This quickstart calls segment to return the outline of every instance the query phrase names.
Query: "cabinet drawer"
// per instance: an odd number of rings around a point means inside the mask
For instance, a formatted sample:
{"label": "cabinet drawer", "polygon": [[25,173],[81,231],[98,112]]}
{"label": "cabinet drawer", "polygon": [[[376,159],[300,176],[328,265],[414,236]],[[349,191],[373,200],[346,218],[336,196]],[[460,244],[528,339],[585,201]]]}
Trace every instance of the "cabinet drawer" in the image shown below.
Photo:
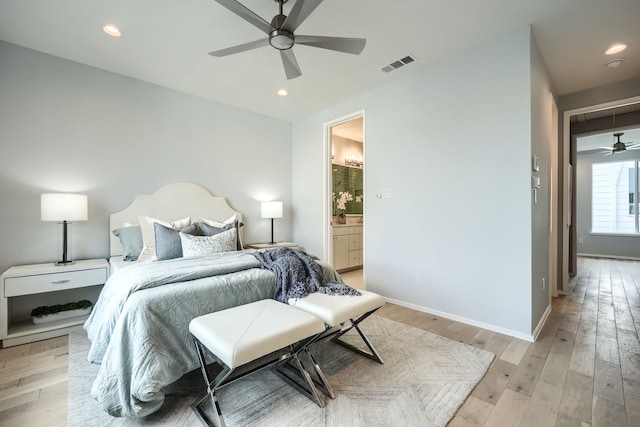
{"label": "cabinet drawer", "polygon": [[355,251],[349,251],[349,267],[356,267],[362,265],[362,251],[357,250]]}
{"label": "cabinet drawer", "polygon": [[362,232],[362,226],[352,226],[347,228],[349,228],[348,234],[361,234]]}
{"label": "cabinet drawer", "polygon": [[349,249],[350,251],[362,249],[362,236],[361,234],[357,234],[355,235],[349,235]]}
{"label": "cabinet drawer", "polygon": [[349,231],[349,227],[333,227],[333,235],[335,236],[348,235]]}
{"label": "cabinet drawer", "polygon": [[4,297],[10,297],[77,288],[103,284],[107,281],[107,271],[105,267],[98,269],[93,269],[28,276],[18,277],[6,278],[4,284]]}

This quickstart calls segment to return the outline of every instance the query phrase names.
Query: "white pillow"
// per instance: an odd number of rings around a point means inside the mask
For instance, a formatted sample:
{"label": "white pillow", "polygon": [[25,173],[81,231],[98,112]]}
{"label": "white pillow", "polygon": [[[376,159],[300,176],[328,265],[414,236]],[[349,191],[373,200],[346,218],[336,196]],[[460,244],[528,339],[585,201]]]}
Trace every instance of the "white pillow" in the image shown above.
{"label": "white pillow", "polygon": [[164,221],[147,216],[139,215],[138,218],[140,223],[143,240],[143,247],[138,259],[139,262],[147,262],[157,260],[155,246],[155,236],[154,223],[158,223],[175,230],[179,230],[191,224],[190,217],[188,217],[171,222]]}
{"label": "white pillow", "polygon": [[201,217],[198,218],[196,222],[202,222],[214,227],[219,228],[223,228],[230,224],[235,224],[237,231],[236,238],[237,236],[237,249],[239,250],[243,248],[242,235],[240,231],[240,220],[237,214],[233,214],[232,216],[223,222],[208,219]]}
{"label": "white pillow", "polygon": [[224,252],[236,251],[237,237],[236,228],[231,229],[226,231],[212,236],[196,236],[183,233],[180,233],[180,236],[182,245],[183,257],[190,257],[215,253]]}

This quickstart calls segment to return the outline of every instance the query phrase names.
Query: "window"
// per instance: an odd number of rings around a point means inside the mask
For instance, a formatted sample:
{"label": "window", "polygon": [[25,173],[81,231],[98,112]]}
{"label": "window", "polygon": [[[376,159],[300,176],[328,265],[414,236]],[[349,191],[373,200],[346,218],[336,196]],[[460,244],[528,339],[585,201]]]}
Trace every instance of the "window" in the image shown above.
{"label": "window", "polygon": [[638,198],[637,194],[638,186],[638,161],[623,161],[625,162],[596,163],[592,164],[592,233],[605,233],[628,234],[639,233],[638,226]]}

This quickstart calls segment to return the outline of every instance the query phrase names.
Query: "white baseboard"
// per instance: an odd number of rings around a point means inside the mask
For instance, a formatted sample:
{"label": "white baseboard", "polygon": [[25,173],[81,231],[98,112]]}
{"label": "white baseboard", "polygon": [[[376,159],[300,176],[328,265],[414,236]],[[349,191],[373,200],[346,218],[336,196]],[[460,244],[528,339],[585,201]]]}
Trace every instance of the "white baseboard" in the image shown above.
{"label": "white baseboard", "polygon": [[640,261],[640,258],[636,257],[620,256],[609,255],[595,254],[577,253],[577,257],[582,257],[597,258],[614,259],[625,260],[636,261]]}
{"label": "white baseboard", "polygon": [[546,309],[543,315],[538,324],[533,332],[533,340],[536,341],[538,337],[548,318],[552,311],[552,309],[551,304],[549,304]]}
{"label": "white baseboard", "polygon": [[[424,307],[409,303],[389,298],[385,298],[385,300],[391,303],[426,313],[435,315],[462,323],[482,328],[531,342],[535,342],[535,335],[529,335],[516,331],[485,323],[439,311],[426,307]],[[550,313],[551,308],[547,307]],[[546,317],[542,317],[546,320]]]}

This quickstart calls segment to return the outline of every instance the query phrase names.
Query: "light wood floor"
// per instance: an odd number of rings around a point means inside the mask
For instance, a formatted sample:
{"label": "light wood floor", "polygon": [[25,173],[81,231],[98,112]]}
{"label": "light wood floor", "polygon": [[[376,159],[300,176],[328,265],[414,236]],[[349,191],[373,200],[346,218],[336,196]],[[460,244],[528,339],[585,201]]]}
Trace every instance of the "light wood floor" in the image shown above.
{"label": "light wood floor", "polygon": [[[579,260],[579,271],[569,295],[554,299],[552,313],[537,342],[531,343],[388,303],[378,312],[382,316],[491,351],[496,354],[496,359],[485,376],[452,420],[449,426],[579,426],[640,427],[640,343],[638,337],[640,326],[640,262],[584,258]],[[65,426],[67,414],[67,379],[68,349],[66,336],[26,345],[0,350],[0,425],[25,427],[44,426]]]}

